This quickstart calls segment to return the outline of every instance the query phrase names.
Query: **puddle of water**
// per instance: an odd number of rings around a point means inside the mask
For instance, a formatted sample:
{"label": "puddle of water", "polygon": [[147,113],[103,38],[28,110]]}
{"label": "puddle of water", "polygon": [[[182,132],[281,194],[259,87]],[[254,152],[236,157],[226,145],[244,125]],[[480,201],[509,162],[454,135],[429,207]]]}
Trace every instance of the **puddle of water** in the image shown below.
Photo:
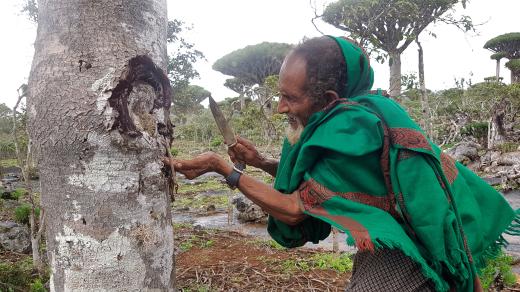
{"label": "puddle of water", "polygon": [[[243,223],[237,220],[235,215],[231,224],[228,224],[228,217],[227,213],[220,213],[204,216],[198,216],[195,214],[183,213],[173,214],[173,221],[176,223],[188,223],[194,226],[200,226],[204,228],[213,228],[234,231],[242,234],[256,237],[263,240],[270,240],[271,238],[267,231],[267,227],[265,224],[255,223]],[[329,237],[317,244],[315,244],[308,242],[302,247],[305,248],[317,250],[317,249],[331,251],[333,250],[333,237],[331,232]],[[346,243],[346,234],[338,232],[337,238],[338,246],[338,250],[341,251],[355,252],[356,248],[348,246]]]}

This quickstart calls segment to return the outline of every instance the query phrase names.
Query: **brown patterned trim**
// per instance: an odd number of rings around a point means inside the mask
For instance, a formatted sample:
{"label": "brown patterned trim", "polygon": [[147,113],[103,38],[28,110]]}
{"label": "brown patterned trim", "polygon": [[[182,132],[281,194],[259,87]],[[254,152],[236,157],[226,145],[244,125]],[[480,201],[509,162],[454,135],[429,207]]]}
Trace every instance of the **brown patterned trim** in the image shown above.
{"label": "brown patterned trim", "polygon": [[455,160],[447,154],[443,153],[441,153],[440,158],[441,162],[441,166],[446,178],[450,184],[453,184],[458,175],[458,170],[456,166]]}
{"label": "brown patterned trim", "polygon": [[374,245],[366,228],[358,222],[351,218],[345,216],[333,215],[327,212],[322,206],[317,206],[310,210],[309,211],[310,213],[319,216],[327,218],[334,222],[338,224],[345,230],[349,231],[355,241],[357,248],[362,251],[374,251]]}
{"label": "brown patterned trim", "polygon": [[401,161],[418,155],[418,153],[417,152],[406,149],[400,149],[398,153],[398,161]]}
{"label": "brown patterned trim", "polygon": [[395,217],[397,214],[386,197],[379,197],[364,193],[358,192],[335,192],[322,185],[313,179],[311,178],[300,186],[299,190],[300,198],[306,211],[321,205],[325,201],[335,196],[337,196],[356,202],[378,208],[389,213]]}
{"label": "brown patterned trim", "polygon": [[390,139],[388,127],[383,123],[383,136],[384,134],[382,152],[380,158],[380,164],[384,179],[386,188],[388,194],[386,199],[390,208],[389,213],[396,218],[400,218],[400,217],[396,210],[396,198],[393,189],[391,181],[390,172]]}
{"label": "brown patterned trim", "polygon": [[396,144],[406,148],[416,148],[423,149],[428,151],[432,151],[431,146],[425,136],[419,131],[407,128],[389,128],[390,137],[392,144]]}

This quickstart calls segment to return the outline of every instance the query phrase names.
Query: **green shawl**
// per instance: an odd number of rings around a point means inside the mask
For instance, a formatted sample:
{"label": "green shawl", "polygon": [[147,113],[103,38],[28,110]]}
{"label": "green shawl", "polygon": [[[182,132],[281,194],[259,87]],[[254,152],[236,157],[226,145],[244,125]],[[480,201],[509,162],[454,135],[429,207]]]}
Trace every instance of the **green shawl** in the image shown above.
{"label": "green shawl", "polygon": [[459,291],[473,291],[476,272],[484,266],[487,258],[494,257],[506,242],[502,236],[503,232],[518,235],[520,221],[503,196],[468,169],[445,154],[425,136],[423,132],[397,103],[381,95],[368,93],[373,83],[373,72],[364,54],[358,47],[343,39],[334,38],[341,48],[347,62],[348,80],[342,98],[311,116],[298,142],[294,145],[284,142],[274,187],[287,195],[299,189],[302,210],[309,216],[297,226],[290,226],[272,217],[269,218],[268,231],[277,242],[286,247],[300,246],[309,241],[316,243],[329,235],[331,225],[345,232],[348,245],[356,245],[359,250],[373,250],[379,248],[397,248],[420,265],[423,274],[433,281],[438,291],[445,291],[452,287]]}

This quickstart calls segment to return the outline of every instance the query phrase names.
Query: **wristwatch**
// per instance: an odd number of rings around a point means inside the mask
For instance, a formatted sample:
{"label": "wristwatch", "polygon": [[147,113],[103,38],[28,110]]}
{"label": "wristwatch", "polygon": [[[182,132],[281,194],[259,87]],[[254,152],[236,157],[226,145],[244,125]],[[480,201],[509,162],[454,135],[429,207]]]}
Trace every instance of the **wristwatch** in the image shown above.
{"label": "wristwatch", "polygon": [[238,185],[239,179],[243,172],[243,170],[245,166],[243,163],[235,163],[237,164],[233,165],[233,169],[232,171],[225,179],[226,182],[229,187],[234,190]]}

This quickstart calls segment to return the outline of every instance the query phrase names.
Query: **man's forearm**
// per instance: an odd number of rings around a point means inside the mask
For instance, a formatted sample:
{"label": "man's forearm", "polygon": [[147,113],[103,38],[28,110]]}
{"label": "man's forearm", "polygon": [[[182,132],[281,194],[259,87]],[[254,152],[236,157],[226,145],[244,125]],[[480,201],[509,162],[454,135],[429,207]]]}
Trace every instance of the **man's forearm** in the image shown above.
{"label": "man's forearm", "polygon": [[[243,173],[239,179],[238,188],[245,196],[258,205],[266,212],[285,223],[291,225],[295,225],[302,221],[306,216],[301,210],[297,192],[290,194],[284,194],[276,190],[270,186],[251,177]],[[232,170],[231,166],[227,165],[222,168],[222,174],[226,176],[230,174]]]}

